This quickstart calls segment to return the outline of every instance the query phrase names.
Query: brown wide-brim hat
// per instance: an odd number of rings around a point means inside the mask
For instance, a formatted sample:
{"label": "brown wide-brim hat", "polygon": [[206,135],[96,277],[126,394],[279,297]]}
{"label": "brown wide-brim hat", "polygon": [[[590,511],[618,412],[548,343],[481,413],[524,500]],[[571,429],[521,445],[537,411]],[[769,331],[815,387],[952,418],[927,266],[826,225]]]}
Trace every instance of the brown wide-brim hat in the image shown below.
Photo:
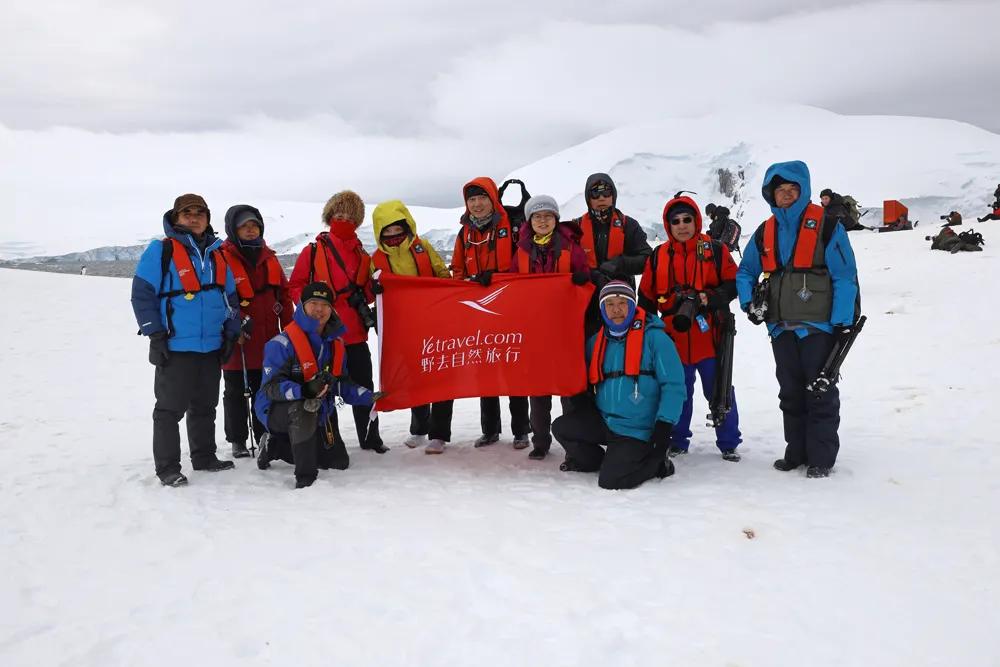
{"label": "brown wide-brim hat", "polygon": [[361,197],[356,193],[350,190],[345,190],[335,194],[328,200],[323,209],[322,216],[323,222],[329,226],[331,219],[345,219],[351,221],[355,227],[359,226],[363,223],[365,215],[365,206]]}

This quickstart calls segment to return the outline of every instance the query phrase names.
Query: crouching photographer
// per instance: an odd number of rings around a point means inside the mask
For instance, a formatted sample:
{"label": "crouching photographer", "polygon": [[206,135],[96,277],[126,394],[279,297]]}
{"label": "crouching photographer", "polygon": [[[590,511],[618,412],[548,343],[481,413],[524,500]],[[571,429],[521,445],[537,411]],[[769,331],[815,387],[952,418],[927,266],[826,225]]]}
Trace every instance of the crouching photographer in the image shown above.
{"label": "crouching photographer", "polygon": [[[315,480],[319,469],[347,469],[349,458],[343,441],[336,437],[334,422],[337,396],[349,404],[368,410],[378,396],[367,388],[355,384],[347,378],[346,348],[341,337],[347,330],[334,312],[334,291],[324,283],[312,283],[304,288],[301,295],[302,307],[295,312],[293,322],[264,346],[263,383],[255,402],[255,412],[269,432],[262,442],[257,466],[265,470],[272,460],[281,459],[294,461],[297,488],[309,487]],[[291,452],[279,451],[283,438],[271,438],[270,434],[287,434]]]}
{"label": "crouching photographer", "polygon": [[[640,305],[648,311],[658,313],[675,345],[684,369],[687,395],[679,420],[672,429],[670,456],[687,453],[690,444],[695,376],[700,374],[703,393],[710,402],[719,369],[715,351],[721,336],[722,314],[728,314],[728,304],[736,295],[735,279],[737,268],[727,247],[702,233],[702,216],[694,200],[686,196],[677,196],[669,201],[664,208],[663,221],[668,240],[655,249],[643,273],[640,284]],[[729,395],[730,410],[716,428],[716,444],[725,460],[735,462],[741,459],[736,450],[742,440],[738,424],[735,394],[731,391]]]}

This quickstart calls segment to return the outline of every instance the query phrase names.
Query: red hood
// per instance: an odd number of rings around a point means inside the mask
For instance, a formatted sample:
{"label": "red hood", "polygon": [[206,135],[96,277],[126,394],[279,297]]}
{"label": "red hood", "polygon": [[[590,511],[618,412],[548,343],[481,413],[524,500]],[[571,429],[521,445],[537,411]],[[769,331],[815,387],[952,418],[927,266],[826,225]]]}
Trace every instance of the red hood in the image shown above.
{"label": "red hood", "polygon": [[[276,254],[274,252],[265,242],[260,247],[260,252],[258,255],[257,264],[261,263],[271,256]],[[230,250],[239,255],[242,256],[239,246],[228,239],[221,244],[223,248]]]}
{"label": "red hood", "polygon": [[669,215],[670,209],[679,204],[685,204],[691,207],[695,213],[695,234],[692,239],[697,238],[702,232],[702,214],[700,209],[696,202],[691,198],[687,196],[679,196],[668,201],[664,208],[662,216],[662,221],[668,238],[672,241],[676,241],[671,231],[671,226],[669,223]]}
{"label": "red hood", "polygon": [[[487,177],[477,177],[466,183],[463,187],[463,198],[465,190],[472,186],[477,186],[485,190],[493,205],[494,212],[500,215],[504,220],[508,217],[500,199],[497,186],[491,178]],[[465,217],[469,215],[468,207],[466,203]]]}

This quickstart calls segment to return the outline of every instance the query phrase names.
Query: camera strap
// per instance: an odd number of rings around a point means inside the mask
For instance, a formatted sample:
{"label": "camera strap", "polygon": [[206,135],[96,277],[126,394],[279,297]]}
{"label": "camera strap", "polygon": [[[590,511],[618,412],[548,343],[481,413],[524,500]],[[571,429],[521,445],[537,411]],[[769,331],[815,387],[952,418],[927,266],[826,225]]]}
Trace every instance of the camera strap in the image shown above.
{"label": "camera strap", "polygon": [[359,286],[352,280],[350,275],[342,258],[333,243],[327,238],[322,238],[321,241],[325,247],[329,249],[335,261],[344,274],[348,286],[340,290],[334,290],[338,294],[342,294],[358,290]]}

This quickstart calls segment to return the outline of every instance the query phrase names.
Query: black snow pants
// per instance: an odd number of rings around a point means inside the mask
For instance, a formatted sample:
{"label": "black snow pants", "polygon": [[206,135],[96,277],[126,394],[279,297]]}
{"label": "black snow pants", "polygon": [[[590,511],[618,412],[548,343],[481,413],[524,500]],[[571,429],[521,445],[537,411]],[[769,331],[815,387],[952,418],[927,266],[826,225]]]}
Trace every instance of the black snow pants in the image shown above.
{"label": "black snow pants", "polygon": [[784,460],[794,466],[804,465],[830,468],[834,466],[839,448],[840,399],[838,387],[834,385],[817,399],[806,390],[806,386],[819,375],[835,342],[834,335],[820,332],[800,338],[792,331],[784,331],[771,340],[776,366],[776,375],[779,385],[779,402],[783,417],[786,446]]}
{"label": "black snow pants", "polygon": [[448,443],[451,439],[451,428],[453,409],[453,401],[449,400],[418,406],[411,408],[410,434],[415,435],[426,435],[430,440],[438,439]]}
{"label": "black snow pants", "polygon": [[153,424],[153,452],[156,474],[160,477],[181,470],[179,421],[185,417],[192,466],[196,469],[216,460],[215,425],[216,409],[218,404],[221,364],[217,352],[172,352],[166,365],[156,367],[154,381],[155,406],[152,414]]}
{"label": "black snow pants", "polygon": [[[514,437],[526,436],[531,430],[529,418],[529,402],[527,397],[509,397],[509,409],[511,417],[511,429]],[[502,434],[502,429],[499,397],[482,397],[480,401],[482,434]]]}
{"label": "black snow pants", "polygon": [[[578,405],[571,414],[559,417],[552,424],[552,434],[566,451],[567,460],[572,462],[574,470],[582,472],[598,472],[598,484],[602,489],[631,489],[656,476],[667,452],[655,448],[648,442],[617,434],[609,430],[603,418],[594,406]],[[601,445],[606,445],[606,453]]]}
{"label": "black snow pants", "polygon": [[[244,394],[243,370],[223,370],[224,383],[223,400],[225,434],[227,442],[246,444],[249,440],[249,432],[247,408],[247,401]],[[261,369],[247,369],[247,377],[251,395],[250,397],[251,405],[261,385],[262,373]],[[253,432],[255,441],[259,442],[260,438],[266,430],[262,424],[253,413]]]}
{"label": "black snow pants", "polygon": [[[345,346],[347,371],[353,383],[374,391],[372,357],[367,343],[358,343]],[[379,448],[382,444],[382,439],[379,432],[379,423],[377,418],[369,424],[370,406],[352,406],[352,410],[359,444],[364,449]],[[337,441],[342,440],[338,432]],[[334,420],[336,430],[336,420]]]}
{"label": "black snow pants", "polygon": [[304,401],[274,402],[268,412],[268,427],[271,434],[286,434],[291,447],[296,480],[311,482],[315,480],[319,469],[329,469],[346,470],[349,465],[349,456],[342,440],[334,439],[333,443],[328,445],[324,434],[325,426],[321,425],[319,414],[304,410]]}

